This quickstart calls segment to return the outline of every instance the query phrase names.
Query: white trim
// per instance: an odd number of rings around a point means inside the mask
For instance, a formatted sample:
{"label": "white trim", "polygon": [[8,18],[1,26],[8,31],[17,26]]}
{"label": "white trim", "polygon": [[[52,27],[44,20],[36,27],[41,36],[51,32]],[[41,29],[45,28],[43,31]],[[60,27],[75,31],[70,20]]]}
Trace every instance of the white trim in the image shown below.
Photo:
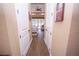
{"label": "white trim", "polygon": [[44,41],[47,48],[50,56],[52,56],[52,55],[46,42],[45,38],[44,37]]}
{"label": "white trim", "polygon": [[24,52],[23,51],[23,56],[27,56],[26,55],[30,47],[32,40],[33,39],[31,39],[26,48]]}

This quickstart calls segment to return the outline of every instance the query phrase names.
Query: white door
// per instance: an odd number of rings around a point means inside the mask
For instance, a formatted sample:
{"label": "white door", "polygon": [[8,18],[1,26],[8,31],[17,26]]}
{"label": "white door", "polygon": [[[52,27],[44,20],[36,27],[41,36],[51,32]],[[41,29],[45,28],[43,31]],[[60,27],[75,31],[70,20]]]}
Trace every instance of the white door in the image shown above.
{"label": "white door", "polygon": [[17,19],[18,29],[19,39],[20,43],[20,47],[21,55],[25,55],[26,53],[27,48],[29,43],[30,38],[29,35],[29,23],[28,10],[28,4],[15,4],[16,13]]}
{"label": "white door", "polygon": [[55,7],[54,9],[55,5],[56,4],[48,3],[46,5],[46,26],[45,35],[46,39],[45,37],[46,43],[50,54],[51,56],[51,50],[52,46],[50,45],[52,45],[53,35],[53,30],[54,20],[55,14],[54,16]]}

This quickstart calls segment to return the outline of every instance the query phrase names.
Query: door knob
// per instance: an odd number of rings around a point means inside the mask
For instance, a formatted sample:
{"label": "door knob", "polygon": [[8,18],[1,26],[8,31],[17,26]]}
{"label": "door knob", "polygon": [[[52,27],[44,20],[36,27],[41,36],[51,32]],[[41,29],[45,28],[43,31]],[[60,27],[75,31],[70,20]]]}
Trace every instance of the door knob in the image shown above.
{"label": "door knob", "polygon": [[52,35],[51,31],[50,34],[51,35]]}
{"label": "door knob", "polygon": [[29,29],[28,31],[30,31]]}
{"label": "door knob", "polygon": [[21,34],[20,37],[21,39]]}

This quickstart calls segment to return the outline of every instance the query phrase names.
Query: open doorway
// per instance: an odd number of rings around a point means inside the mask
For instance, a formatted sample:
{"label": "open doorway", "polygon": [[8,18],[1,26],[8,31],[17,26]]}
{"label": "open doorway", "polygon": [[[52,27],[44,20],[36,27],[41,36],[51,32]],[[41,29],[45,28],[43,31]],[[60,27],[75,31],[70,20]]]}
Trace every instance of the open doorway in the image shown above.
{"label": "open doorway", "polygon": [[44,32],[45,20],[45,3],[31,3],[31,12],[32,20],[31,18],[32,22],[32,36],[34,36],[38,37],[42,39],[44,38]]}
{"label": "open doorway", "polygon": [[30,17],[31,15],[30,19],[31,17],[31,22],[29,23],[31,23],[32,37],[32,42],[28,51],[27,55],[28,55],[31,56],[29,55],[36,56],[43,56],[47,55],[48,57],[49,53],[47,47],[45,44],[44,40],[45,28],[45,21],[46,23],[45,18],[45,3],[30,3]]}

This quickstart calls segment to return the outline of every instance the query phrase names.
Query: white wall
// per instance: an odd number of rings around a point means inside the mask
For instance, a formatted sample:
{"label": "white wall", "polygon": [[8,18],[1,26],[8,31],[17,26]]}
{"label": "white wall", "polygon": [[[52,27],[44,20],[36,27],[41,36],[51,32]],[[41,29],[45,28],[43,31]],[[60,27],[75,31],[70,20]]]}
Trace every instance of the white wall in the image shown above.
{"label": "white wall", "polygon": [[6,22],[3,9],[3,4],[0,4],[0,55],[10,55],[11,53],[10,46],[10,42],[9,41],[7,28]]}
{"label": "white wall", "polygon": [[79,3],[74,3],[73,9],[73,13],[71,25],[70,33],[67,47],[67,54],[65,55],[74,56],[79,56]]}
{"label": "white wall", "polygon": [[52,55],[57,56],[61,56],[66,55],[67,47],[69,37],[70,29],[72,19],[73,9],[73,5],[75,4],[70,3],[66,3],[65,5],[64,14],[64,18],[63,22],[56,22],[54,23],[53,34],[52,48]]}
{"label": "white wall", "polygon": [[[20,55],[20,49],[19,49],[18,30],[17,30],[17,21],[16,21],[15,8],[14,8],[14,4],[7,4],[7,3],[1,5],[3,9],[3,11],[2,11],[3,13],[0,15],[4,18],[2,18],[2,24],[3,26],[2,26],[2,29],[4,32],[2,32],[3,35],[2,36],[4,38],[2,39],[3,41],[2,41],[2,45],[1,44],[3,50],[2,50],[3,52],[1,54],[4,54],[5,55],[5,54],[9,54],[9,55]],[[2,14],[3,14],[3,15]],[[0,21],[1,22],[1,21]],[[3,28],[4,27],[4,28]],[[4,40],[3,39],[4,39]],[[1,42],[1,41],[0,41]]]}
{"label": "white wall", "polygon": [[[22,41],[23,43],[24,41],[24,45],[21,46],[25,47],[23,49],[23,54],[27,54],[25,53],[27,52],[30,45],[31,41],[29,38],[29,35],[27,35],[28,34],[29,26],[29,21],[28,17],[29,19],[28,15],[28,11],[27,4],[25,4],[25,6],[21,4],[20,5],[19,7],[21,8],[21,13],[19,19],[17,17],[16,13],[18,12],[15,7],[15,4],[3,3],[5,4],[0,4],[0,55],[21,55],[20,48],[21,47],[19,37],[20,39],[19,32],[18,28],[20,27],[24,27],[19,30],[24,30],[24,28],[28,28],[25,30],[28,31],[23,33],[26,34],[27,38],[26,36],[26,40]],[[21,25],[17,23],[19,22],[17,20],[21,19],[22,24],[21,22],[22,25],[18,27],[18,25]]]}

